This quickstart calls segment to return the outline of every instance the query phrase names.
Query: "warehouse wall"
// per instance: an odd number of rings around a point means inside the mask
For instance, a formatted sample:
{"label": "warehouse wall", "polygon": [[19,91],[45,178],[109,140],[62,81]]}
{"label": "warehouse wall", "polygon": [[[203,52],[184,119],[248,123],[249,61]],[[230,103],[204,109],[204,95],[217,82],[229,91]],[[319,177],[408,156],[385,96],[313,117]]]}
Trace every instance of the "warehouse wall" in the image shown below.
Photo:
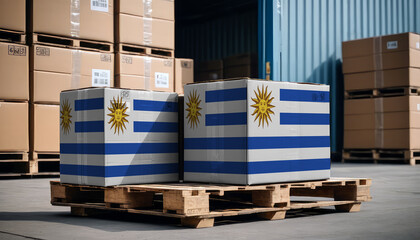
{"label": "warehouse wall", "polygon": [[[180,1],[176,2],[177,11],[176,18],[176,56],[192,58],[196,61],[205,61],[219,59],[233,55],[245,53],[257,53],[258,43],[258,21],[257,0],[239,1],[209,1],[213,4],[220,4],[206,11],[200,11],[204,8],[202,5],[206,6],[206,2],[197,1],[197,3]],[[199,4],[201,10],[189,12],[187,8],[191,8],[191,4]],[[181,12],[180,8],[186,9]]]}
{"label": "warehouse wall", "polygon": [[343,122],[343,76],[341,70],[342,60],[341,43],[348,40],[404,32],[420,32],[420,0],[414,0],[279,0],[260,0],[260,9],[266,11],[266,15],[260,21],[260,28],[264,21],[272,21],[272,25],[265,23],[265,29],[259,30],[263,35],[260,46],[260,77],[264,77],[266,60],[271,62],[271,78],[275,80],[295,82],[310,82],[327,84],[331,85],[332,139],[332,151],[339,153],[342,148]]}

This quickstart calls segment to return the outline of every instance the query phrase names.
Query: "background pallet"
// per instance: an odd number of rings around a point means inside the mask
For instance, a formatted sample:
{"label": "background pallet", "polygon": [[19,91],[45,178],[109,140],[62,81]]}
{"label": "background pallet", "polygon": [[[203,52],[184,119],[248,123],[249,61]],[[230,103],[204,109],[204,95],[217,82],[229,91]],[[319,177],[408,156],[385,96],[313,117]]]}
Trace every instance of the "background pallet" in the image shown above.
{"label": "background pallet", "polygon": [[174,50],[158,48],[149,47],[145,46],[136,45],[121,43],[117,44],[118,52],[123,53],[129,54],[146,55],[161,57],[168,57],[172,58],[175,57],[174,52]]}
{"label": "background pallet", "polygon": [[26,44],[26,34],[23,32],[16,31],[4,29],[0,29],[0,41],[5,42],[18,43],[22,44]]}
{"label": "background pallet", "polygon": [[420,150],[412,150],[378,149],[344,149],[342,157],[343,155],[342,162],[367,162],[380,163],[384,162],[389,163],[408,163],[411,165],[416,165],[417,161],[420,161]]}

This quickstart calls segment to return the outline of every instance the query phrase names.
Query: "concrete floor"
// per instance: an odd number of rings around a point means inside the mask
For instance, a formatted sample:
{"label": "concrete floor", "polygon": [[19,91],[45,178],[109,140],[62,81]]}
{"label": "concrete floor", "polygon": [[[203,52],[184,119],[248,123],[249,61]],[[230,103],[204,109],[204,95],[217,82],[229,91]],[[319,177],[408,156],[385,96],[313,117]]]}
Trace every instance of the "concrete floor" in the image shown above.
{"label": "concrete floor", "polygon": [[311,216],[287,216],[285,220],[273,221],[263,221],[253,217],[241,217],[234,222],[218,224],[213,228],[199,229],[192,229],[180,227],[177,222],[166,218],[157,218],[139,217],[130,215],[121,217],[110,215],[99,218],[87,218],[71,216],[68,207],[58,207],[50,205],[49,179],[0,180],[0,239],[176,239],[256,239],[260,240],[267,239],[420,239],[420,166],[398,165],[344,164],[333,164],[332,177],[369,177],[373,179],[371,194],[373,198],[372,202],[363,203],[361,212],[353,213],[336,213],[332,210],[316,211],[311,211],[306,214]]}

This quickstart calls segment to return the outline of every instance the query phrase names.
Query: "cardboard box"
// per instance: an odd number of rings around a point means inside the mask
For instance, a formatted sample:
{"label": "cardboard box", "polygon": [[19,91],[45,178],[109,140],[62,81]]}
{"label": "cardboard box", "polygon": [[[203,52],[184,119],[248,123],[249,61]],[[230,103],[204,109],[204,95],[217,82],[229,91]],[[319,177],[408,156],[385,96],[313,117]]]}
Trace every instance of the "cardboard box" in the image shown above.
{"label": "cardboard box", "polygon": [[60,109],[58,105],[31,104],[30,132],[30,147],[31,151],[42,152],[59,152],[59,145],[60,113]]}
{"label": "cardboard box", "polygon": [[116,56],[117,60],[116,69],[116,86],[121,88],[150,90],[157,91],[174,92],[174,59],[170,58],[162,58],[140,55],[136,55],[117,53]]}
{"label": "cardboard box", "polygon": [[0,102],[0,151],[11,152],[18,151],[29,152],[29,119],[28,115],[29,111],[27,102],[22,103],[12,102]]}
{"label": "cardboard box", "polygon": [[106,186],[124,184],[136,184],[178,181],[178,106],[176,93],[171,93],[105,88],[89,88],[62,92],[60,100],[61,111],[60,140],[60,182],[67,183]]}
{"label": "cardboard box", "polygon": [[223,70],[224,78],[232,78],[245,77],[254,78],[258,77],[258,65],[256,56],[251,54],[242,54],[240,55],[229,56],[229,57],[223,59]]}
{"label": "cardboard box", "polygon": [[325,179],[330,177],[329,86],[243,79],[239,80],[224,81],[190,84],[185,86],[184,123],[184,181],[215,183],[240,184],[244,185]]}
{"label": "cardboard box", "polygon": [[116,15],[116,20],[115,39],[117,43],[122,43],[140,45],[148,46],[152,47],[170,49],[174,49],[175,43],[175,26],[174,21],[172,21],[154,18],[147,18],[125,14],[121,14]]}
{"label": "cardboard box", "polygon": [[7,43],[0,43],[0,99],[5,100],[16,100],[25,101],[29,100],[29,56],[28,47],[23,45]]}
{"label": "cardboard box", "polygon": [[396,69],[377,71],[368,72],[351,74],[344,74],[344,87],[346,91],[381,88],[403,87],[414,86],[420,86],[420,69],[416,68],[399,68],[401,69]]}
{"label": "cardboard box", "polygon": [[223,61],[221,60],[212,60],[214,61],[198,62],[195,66],[195,81],[218,80],[223,78]]}
{"label": "cardboard box", "polygon": [[173,21],[175,20],[174,13],[174,0],[155,0],[151,1],[137,0],[116,0],[116,4],[115,8],[116,10],[116,14],[121,13],[137,16],[153,18],[168,20]]}
{"label": "cardboard box", "polygon": [[114,85],[114,54],[54,47],[38,45],[33,45],[31,49],[31,101],[35,103],[59,103],[59,95],[61,91],[66,90],[93,86],[98,87],[109,87]]}
{"label": "cardboard box", "polygon": [[408,51],[404,51],[394,52],[379,54],[357,57],[343,59],[343,74],[375,71],[384,70],[388,69],[407,68],[411,67],[420,68],[420,51],[415,49],[409,49]]}
{"label": "cardboard box", "polygon": [[378,130],[344,130],[344,148],[347,149],[412,149],[420,149],[420,141],[418,136],[420,136],[420,129],[412,129],[400,129]]}
{"label": "cardboard box", "polygon": [[33,0],[32,13],[32,20],[29,26],[31,32],[73,37],[92,40],[108,42],[113,42],[114,19],[113,14],[114,12],[112,0],[82,0],[77,2],[80,4],[72,4],[76,2],[70,0]]}
{"label": "cardboard box", "polygon": [[410,49],[420,49],[420,35],[415,33],[406,33],[397,34],[382,36],[369,38],[359,39],[348,41],[342,43],[342,49],[343,59],[357,57],[373,55],[377,54],[403,51],[407,51]]}
{"label": "cardboard box", "polygon": [[193,83],[194,81],[194,61],[191,59],[186,59],[176,58],[175,61],[175,91],[179,94],[184,94],[184,87],[186,84]]}
{"label": "cardboard box", "polygon": [[375,129],[395,129],[416,128],[420,128],[420,96],[401,96],[397,97],[376,98],[360,99],[355,99],[345,100],[344,130],[350,130]]}
{"label": "cardboard box", "polygon": [[22,32],[26,32],[26,0],[0,0],[0,28]]}

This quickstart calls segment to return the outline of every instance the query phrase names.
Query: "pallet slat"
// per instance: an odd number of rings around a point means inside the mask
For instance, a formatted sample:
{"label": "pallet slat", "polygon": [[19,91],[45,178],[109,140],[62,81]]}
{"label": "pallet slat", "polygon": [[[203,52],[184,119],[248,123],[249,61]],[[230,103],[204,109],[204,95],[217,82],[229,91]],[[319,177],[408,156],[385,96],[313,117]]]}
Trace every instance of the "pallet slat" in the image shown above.
{"label": "pallet slat", "polygon": [[[250,214],[257,214],[262,218],[272,220],[284,218],[287,210],[294,209],[299,209],[335,206],[338,211],[359,211],[361,202],[370,201],[370,190],[371,180],[363,178],[339,178],[321,181],[285,183],[251,186],[193,184],[185,183],[131,185],[107,187],[88,186],[62,183],[55,181],[51,181],[51,204],[61,206],[71,206],[73,214],[84,216],[94,214],[96,210],[116,211],[168,217],[181,218],[181,225],[196,227],[196,228],[213,226],[214,218]],[[289,196],[326,197],[333,198],[326,201],[292,202]]]}
{"label": "pallet slat", "polygon": [[63,47],[72,48],[86,50],[91,50],[110,53],[114,52],[113,43],[104,42],[73,38],[53,35],[37,33],[33,33],[31,37],[32,39],[32,43],[35,44],[50,45],[48,46]]}
{"label": "pallet slat", "polygon": [[382,162],[391,162],[408,163],[413,166],[416,165],[417,161],[420,161],[420,150],[383,149],[344,149],[342,156],[343,156],[342,161],[345,162],[371,162],[375,163]]}
{"label": "pallet slat", "polygon": [[0,29],[0,41],[7,42],[25,44],[26,42],[26,35],[24,32],[16,31],[5,29]]}
{"label": "pallet slat", "polygon": [[145,46],[135,45],[122,43],[118,43],[120,44],[117,44],[118,50],[118,52],[128,54],[143,55],[147,55],[161,57],[166,57],[173,58],[174,56],[174,50],[168,49],[157,48]]}
{"label": "pallet slat", "polygon": [[420,88],[418,87],[395,87],[391,88],[387,88],[371,89],[359,90],[345,91],[345,98],[348,99],[369,98],[383,97],[404,96],[419,96],[420,94]]}

